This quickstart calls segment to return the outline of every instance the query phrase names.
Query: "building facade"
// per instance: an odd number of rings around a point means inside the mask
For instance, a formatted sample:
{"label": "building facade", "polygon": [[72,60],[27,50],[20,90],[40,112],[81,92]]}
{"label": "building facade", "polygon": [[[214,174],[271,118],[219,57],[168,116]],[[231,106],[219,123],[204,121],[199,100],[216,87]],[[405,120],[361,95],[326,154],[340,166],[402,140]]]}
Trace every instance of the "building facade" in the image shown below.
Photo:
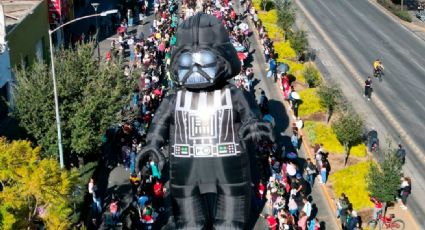
{"label": "building facade", "polygon": [[6,1],[0,0],[0,77],[0,122],[6,116],[4,106],[6,101],[13,105],[10,89],[13,81],[13,68],[29,67],[34,61],[45,61],[48,57],[48,27],[49,29],[48,15],[47,0],[8,0]]}

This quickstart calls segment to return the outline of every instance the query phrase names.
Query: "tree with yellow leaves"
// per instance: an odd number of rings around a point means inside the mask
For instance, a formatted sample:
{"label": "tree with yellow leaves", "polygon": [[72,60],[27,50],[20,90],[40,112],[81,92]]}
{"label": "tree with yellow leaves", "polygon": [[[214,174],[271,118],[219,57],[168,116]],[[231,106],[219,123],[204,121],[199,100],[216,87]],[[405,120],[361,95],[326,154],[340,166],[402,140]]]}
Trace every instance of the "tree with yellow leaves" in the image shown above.
{"label": "tree with yellow leaves", "polygon": [[40,159],[40,147],[33,148],[30,141],[18,141],[8,142],[5,138],[0,138],[0,180],[4,185],[3,189],[0,193],[0,229],[33,229],[40,223],[49,229],[69,229],[71,224],[69,218],[72,213],[71,203],[69,202],[71,194],[77,179],[77,172],[74,170],[69,171],[65,170],[61,170],[57,160],[49,158],[45,159]]}

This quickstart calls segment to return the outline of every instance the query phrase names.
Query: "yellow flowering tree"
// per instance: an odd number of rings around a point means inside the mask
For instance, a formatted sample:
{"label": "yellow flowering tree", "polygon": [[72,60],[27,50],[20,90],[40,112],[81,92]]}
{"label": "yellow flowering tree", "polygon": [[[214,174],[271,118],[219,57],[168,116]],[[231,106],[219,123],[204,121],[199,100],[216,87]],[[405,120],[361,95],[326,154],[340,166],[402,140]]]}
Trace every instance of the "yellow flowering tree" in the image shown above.
{"label": "yellow flowering tree", "polygon": [[3,190],[0,194],[0,229],[21,229],[34,228],[37,222],[42,222],[47,229],[69,229],[71,224],[69,217],[72,213],[71,205],[69,202],[70,195],[74,187],[77,177],[76,171],[61,170],[57,160],[48,158],[46,159],[40,159],[40,147],[33,148],[30,141],[18,141],[8,142],[5,138],[0,138],[0,180],[4,186]]}

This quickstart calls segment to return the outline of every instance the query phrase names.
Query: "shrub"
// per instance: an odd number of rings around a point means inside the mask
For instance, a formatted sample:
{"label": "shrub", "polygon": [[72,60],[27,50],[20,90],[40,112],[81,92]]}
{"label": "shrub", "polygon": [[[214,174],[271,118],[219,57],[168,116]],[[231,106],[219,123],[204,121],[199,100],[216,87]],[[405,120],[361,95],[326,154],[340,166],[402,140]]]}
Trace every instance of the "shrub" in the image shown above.
{"label": "shrub", "polygon": [[277,12],[277,10],[272,10],[268,11],[262,11],[258,12],[258,17],[264,25],[264,23],[269,23],[276,24],[278,19]]}
{"label": "shrub", "polygon": [[307,34],[305,31],[301,30],[298,30],[292,33],[288,33],[288,37],[291,43],[291,47],[295,50],[298,55],[300,55],[307,50],[308,46]]}
{"label": "shrub", "polygon": [[396,11],[393,13],[401,19],[408,22],[412,22],[412,18],[409,12],[407,11],[403,11],[399,10],[401,11]]}
{"label": "shrub", "polygon": [[396,155],[398,149],[389,149],[379,153],[383,155],[383,160],[379,161],[379,166],[375,164],[371,165],[370,170],[366,178],[368,190],[372,196],[383,202],[393,202],[398,189],[400,185],[400,181],[402,165],[400,161]]}
{"label": "shrub", "polygon": [[[331,127],[319,122],[305,121],[305,130],[309,139],[310,143],[314,144],[315,143],[322,143],[326,151],[330,153],[340,154],[344,154],[344,148],[338,140],[336,136]],[[365,144],[361,143],[352,147],[350,152],[350,156],[362,157],[366,156],[366,149]],[[302,106],[301,104],[300,110]]]}
{"label": "shrub", "polygon": [[271,10],[275,8],[275,6],[272,0],[261,0],[261,8],[263,11],[267,11]]}
{"label": "shrub", "polygon": [[401,6],[395,4],[390,0],[378,0],[376,1],[394,14],[401,19],[408,22],[412,22],[412,20],[411,16],[408,11],[401,10]]}
{"label": "shrub", "polygon": [[275,52],[277,53],[279,58],[290,59],[292,59],[296,57],[296,52],[292,49],[289,41],[285,41],[287,42],[275,42],[274,45]]}
{"label": "shrub", "polygon": [[290,3],[287,3],[283,4],[278,4],[278,25],[281,29],[285,31],[289,31],[291,29],[295,22],[296,17],[295,12],[295,11]]}
{"label": "shrub", "polygon": [[354,209],[358,210],[360,209],[373,207],[373,203],[369,201],[369,196],[368,192],[365,178],[369,170],[371,162],[365,161],[348,167],[332,174],[329,177],[330,182],[332,182],[334,188],[335,194],[345,193],[349,199],[350,203],[352,203]]}
{"label": "shrub", "polygon": [[279,40],[283,39],[283,36],[284,32],[278,27],[277,27],[275,23],[263,23],[263,25],[265,28],[267,32],[269,38],[273,40]]}
{"label": "shrub", "polygon": [[259,11],[263,9],[262,4],[262,0],[254,0],[252,1],[254,8],[258,11]]}
{"label": "shrub", "polygon": [[325,107],[321,105],[320,100],[316,93],[316,89],[314,88],[311,88],[300,91],[299,93],[303,102],[299,107],[299,116],[301,117],[311,115],[320,112],[325,112],[326,108]]}
{"label": "shrub", "polygon": [[315,133],[316,125],[318,123],[310,121],[306,121],[304,124],[304,128],[306,135],[307,133],[308,141],[309,139],[312,143],[314,139],[315,141],[316,139],[316,131]]}
{"label": "shrub", "polygon": [[314,64],[309,64],[304,66],[303,75],[307,84],[310,86],[308,87],[313,87],[318,86],[321,80],[320,75],[320,73]]}

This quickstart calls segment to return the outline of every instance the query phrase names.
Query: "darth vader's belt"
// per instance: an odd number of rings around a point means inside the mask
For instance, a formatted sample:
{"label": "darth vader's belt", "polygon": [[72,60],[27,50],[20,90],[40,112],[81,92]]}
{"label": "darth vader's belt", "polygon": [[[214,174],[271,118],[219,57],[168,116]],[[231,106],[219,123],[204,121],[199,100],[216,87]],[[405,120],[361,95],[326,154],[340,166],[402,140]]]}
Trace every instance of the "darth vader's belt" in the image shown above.
{"label": "darth vader's belt", "polygon": [[234,156],[240,153],[239,144],[233,143],[222,143],[218,144],[201,144],[195,145],[175,144],[172,148],[172,155],[175,157],[223,157]]}

